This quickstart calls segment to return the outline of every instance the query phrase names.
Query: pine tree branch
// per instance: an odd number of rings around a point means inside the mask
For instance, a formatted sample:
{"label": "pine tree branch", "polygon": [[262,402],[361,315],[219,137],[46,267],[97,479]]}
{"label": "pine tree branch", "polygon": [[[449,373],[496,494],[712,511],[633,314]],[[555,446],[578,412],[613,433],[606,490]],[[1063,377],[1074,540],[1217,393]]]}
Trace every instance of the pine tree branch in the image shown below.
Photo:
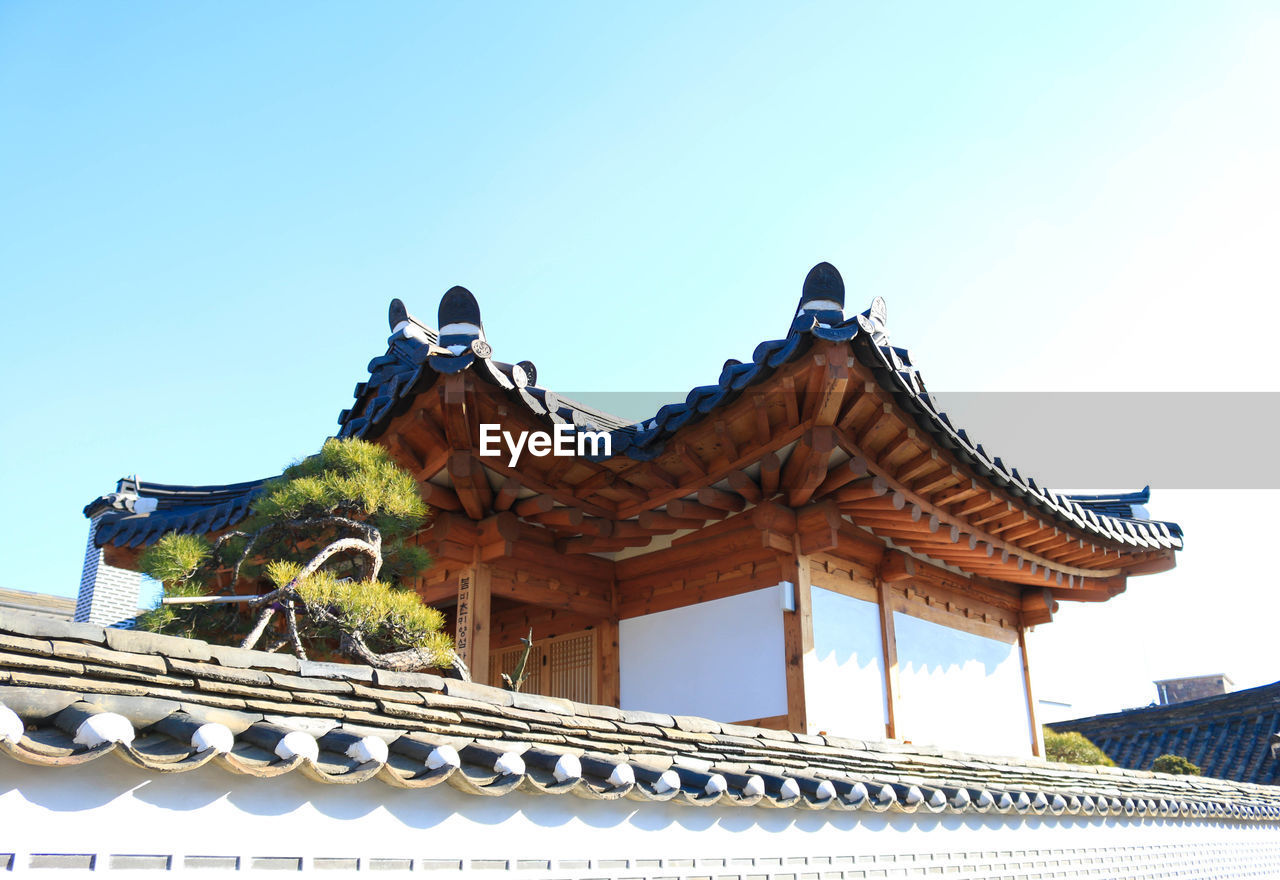
{"label": "pine tree branch", "polygon": [[275,611],[275,605],[272,604],[265,607],[260,614],[253,628],[247,636],[243,640],[240,647],[248,649],[252,649],[261,637]]}

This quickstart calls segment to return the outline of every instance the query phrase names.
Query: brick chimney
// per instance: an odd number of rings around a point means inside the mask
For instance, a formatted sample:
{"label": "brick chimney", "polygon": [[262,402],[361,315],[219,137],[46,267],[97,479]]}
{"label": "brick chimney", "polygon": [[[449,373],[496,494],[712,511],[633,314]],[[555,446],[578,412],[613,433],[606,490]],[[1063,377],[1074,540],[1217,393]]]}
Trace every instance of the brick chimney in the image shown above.
{"label": "brick chimney", "polygon": [[[138,613],[142,581],[141,573],[112,566],[105,561],[103,548],[96,546],[95,537],[99,523],[111,505],[96,504],[91,506],[90,525],[84,563],[74,617],[75,621],[124,628],[131,628]],[[104,498],[111,498],[120,505],[128,504],[130,510],[138,496],[127,492],[126,481],[122,481],[115,494]]]}

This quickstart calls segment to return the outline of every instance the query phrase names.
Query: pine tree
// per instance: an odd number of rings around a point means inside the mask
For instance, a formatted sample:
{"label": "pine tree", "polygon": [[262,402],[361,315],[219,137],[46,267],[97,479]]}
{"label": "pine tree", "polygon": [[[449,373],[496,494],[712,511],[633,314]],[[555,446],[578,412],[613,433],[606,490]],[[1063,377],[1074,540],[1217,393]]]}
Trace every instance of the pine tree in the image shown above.
{"label": "pine tree", "polygon": [[[212,542],[196,535],[166,534],[142,555],[141,569],[165,585],[161,605],[138,618],[140,628],[222,641],[239,637],[241,647],[256,648],[265,638],[268,651],[288,647],[301,659],[311,650],[337,650],[354,659],[379,668],[401,670],[440,667],[468,677],[443,626],[443,614],[423,604],[407,582],[431,562],[428,553],[408,542],[428,514],[413,477],[398,467],[382,447],[364,441],[330,439],[319,452],[287,468],[280,477],[268,482],[239,529],[222,535]],[[268,632],[278,613],[284,619],[284,633]]]}

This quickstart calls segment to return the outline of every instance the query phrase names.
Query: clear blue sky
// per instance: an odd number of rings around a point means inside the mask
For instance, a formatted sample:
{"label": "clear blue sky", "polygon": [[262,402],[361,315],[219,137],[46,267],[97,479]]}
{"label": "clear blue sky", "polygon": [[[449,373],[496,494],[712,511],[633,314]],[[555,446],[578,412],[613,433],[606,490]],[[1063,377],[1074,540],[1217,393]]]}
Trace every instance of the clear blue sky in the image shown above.
{"label": "clear blue sky", "polygon": [[[160,482],[228,482],[266,475],[318,446],[386,340],[386,303],[396,296],[429,321],[444,289],[463,283],[479,296],[490,340],[504,359],[535,359],[544,383],[561,390],[682,391],[715,378],[722,362],[784,332],[805,271],[824,258],[842,269],[854,305],[885,296],[894,342],[911,346],[934,388],[960,390],[1273,390],[1280,205],[1280,21],[1274,3],[690,4],[233,4],[0,3],[0,367],[10,403],[0,414],[6,501],[0,508],[0,586],[73,594],[87,534],[80,507],[129,472]],[[1189,538],[1179,572],[1137,581],[1108,606],[1074,608],[1036,635],[1041,693],[1091,710],[1147,701],[1152,677],[1224,670],[1246,685],[1274,679],[1275,567],[1249,564],[1269,549],[1277,493],[1166,492],[1156,485],[1152,514],[1185,521]],[[1189,458],[1188,467],[1207,467],[1225,448]]]}

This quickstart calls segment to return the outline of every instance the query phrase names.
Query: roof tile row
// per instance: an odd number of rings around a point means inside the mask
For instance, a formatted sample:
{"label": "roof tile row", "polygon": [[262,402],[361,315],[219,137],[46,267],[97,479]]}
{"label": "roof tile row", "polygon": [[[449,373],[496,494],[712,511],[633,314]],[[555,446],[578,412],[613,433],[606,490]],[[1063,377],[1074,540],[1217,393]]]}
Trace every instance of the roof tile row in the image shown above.
{"label": "roof tile row", "polygon": [[352,783],[374,778],[400,788],[427,788],[443,782],[469,793],[493,796],[515,791],[685,803],[878,811],[1225,817],[1280,823],[1280,789],[1216,780],[968,755],[910,745],[798,734],[654,712],[631,711],[506,691],[432,675],[300,661],[278,655],[0,612],[0,751],[22,762],[51,766],[79,765],[110,754],[153,772],[180,772],[213,763],[233,772],[267,778],[295,771],[325,783]]}

